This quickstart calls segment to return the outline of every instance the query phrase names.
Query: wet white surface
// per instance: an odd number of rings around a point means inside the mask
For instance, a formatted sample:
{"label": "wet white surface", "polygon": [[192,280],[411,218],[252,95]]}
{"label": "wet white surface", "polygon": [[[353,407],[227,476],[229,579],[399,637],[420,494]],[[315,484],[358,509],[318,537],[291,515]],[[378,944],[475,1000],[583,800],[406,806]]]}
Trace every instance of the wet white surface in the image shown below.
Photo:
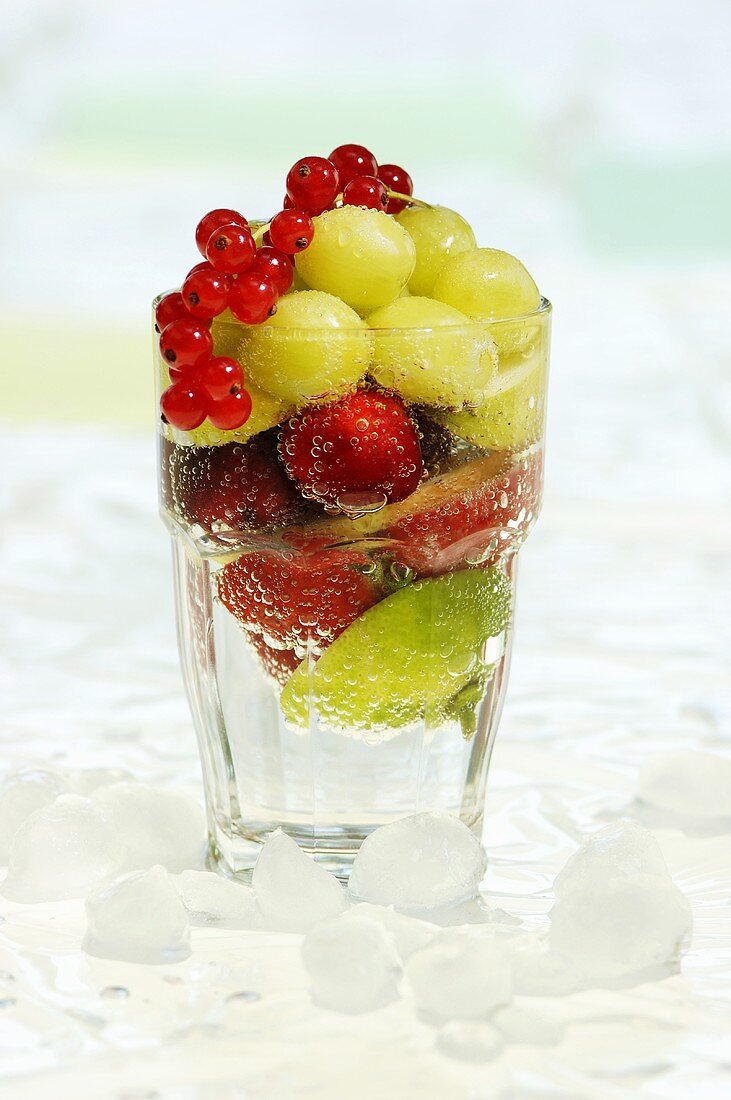
{"label": "wet white surface", "polygon": [[[102,1100],[226,1100],[366,1097],[486,1100],[493,1097],[722,1098],[731,1092],[731,836],[723,818],[681,816],[636,800],[639,768],[652,753],[691,749],[731,755],[731,707],[728,696],[731,572],[728,468],[728,333],[719,323],[728,288],[715,274],[699,272],[688,300],[667,275],[558,281],[547,499],[543,517],[522,554],[516,647],[508,702],[493,761],[485,833],[489,867],[483,886],[489,901],[531,928],[545,924],[554,876],[584,837],[617,817],[630,816],[653,829],[676,882],[693,905],[694,935],[678,974],[627,989],[589,991],[559,999],[519,997],[518,1005],[544,1015],[560,1043],[544,1045],[489,1044],[490,1059],[474,1060],[486,1044],[460,1033],[449,1042],[419,1018],[409,997],[365,1016],[347,1017],[311,1005],[297,935],[192,927],[190,957],[176,964],[145,966],[92,957],[80,951],[86,923],[82,901],[0,905],[0,1095],[17,1100],[45,1095]],[[145,437],[30,429],[3,432],[10,473],[4,485],[0,581],[6,614],[0,644],[3,668],[2,763],[8,772],[22,765],[127,769],[135,778],[200,792],[195,743],[177,669],[166,536],[156,517],[153,444]]]}

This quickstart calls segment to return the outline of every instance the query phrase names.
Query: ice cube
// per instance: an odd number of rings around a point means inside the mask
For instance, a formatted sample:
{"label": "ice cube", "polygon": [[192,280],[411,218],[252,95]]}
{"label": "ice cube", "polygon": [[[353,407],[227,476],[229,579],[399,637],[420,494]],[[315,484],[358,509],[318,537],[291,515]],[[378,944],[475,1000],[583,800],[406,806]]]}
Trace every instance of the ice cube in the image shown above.
{"label": "ice cube", "polygon": [[493,1023],[506,1041],[539,1045],[552,1045],[560,1042],[564,1032],[563,1024],[551,1018],[545,1013],[512,1004],[496,1011],[492,1018]]}
{"label": "ice cube", "polygon": [[73,792],[88,797],[101,786],[106,786],[133,779],[132,774],[125,769],[119,768],[100,768],[75,769],[66,774],[66,779],[69,787]]}
{"label": "ice cube", "polygon": [[657,843],[650,832],[633,823],[623,822],[601,829],[568,862],[556,880],[556,902],[551,912],[549,940],[551,950],[563,956],[584,975],[590,984],[611,985],[628,976],[666,966],[676,959],[683,939],[690,931],[692,924],[690,905],[671,879]]}
{"label": "ice cube", "polygon": [[144,871],[139,871],[99,888],[88,897],[86,902],[87,930],[83,943],[84,950],[97,957],[142,963],[166,963],[178,961],[190,955],[190,938],[187,912],[170,876],[164,867],[156,865]]}
{"label": "ice cube", "polygon": [[305,854],[287,834],[278,828],[267,840],[260,853],[253,871],[252,883],[264,926],[280,931],[307,932],[316,922],[343,912],[347,907],[347,899],[339,881]]}
{"label": "ice cube", "polygon": [[646,760],[640,771],[639,782],[639,797],[651,806],[689,817],[731,817],[731,759],[713,753],[690,750],[655,754]]}
{"label": "ice cube", "polygon": [[179,887],[184,904],[190,915],[191,923],[203,925],[215,925],[220,927],[246,929],[254,927],[257,922],[257,909],[253,889],[249,886],[232,881],[212,872],[187,870],[181,876]]}
{"label": "ice cube", "polygon": [[492,1024],[477,1020],[453,1020],[442,1027],[437,1035],[437,1045],[441,1052],[453,1058],[469,1062],[482,1062],[491,1061],[499,1055],[503,1048],[503,1041],[499,1032]]}
{"label": "ice cube", "polygon": [[657,841],[649,830],[632,821],[619,821],[604,827],[588,839],[569,859],[554,881],[555,898],[562,897],[575,890],[582,892],[598,878],[603,878],[609,871],[627,874],[637,872],[667,876],[667,866]]}
{"label": "ice cube", "polygon": [[126,849],[115,828],[89,800],[76,795],[64,794],[49,805],[34,812],[17,830],[11,847],[8,874],[1,888],[3,893],[14,901],[32,903],[84,896],[94,886],[120,873],[124,865]]}
{"label": "ice cube", "polygon": [[496,1007],[509,1003],[512,997],[513,981],[509,951],[503,947],[498,936],[450,931],[440,933],[433,942],[410,956],[405,967],[417,1007],[428,1017],[439,1021],[478,1019],[488,1016]]}
{"label": "ice cube", "polygon": [[67,790],[64,779],[54,771],[38,768],[25,768],[7,776],[0,787],[0,865],[7,862],[13,838],[18,828],[33,812],[50,804]]}
{"label": "ice cube", "polygon": [[346,913],[319,923],[307,933],[302,944],[302,958],[311,981],[311,997],[319,1006],[345,1013],[362,1013],[384,1006],[398,997],[398,984],[402,975],[402,968],[393,940],[382,923],[365,914]]}
{"label": "ice cube", "polygon": [[417,910],[453,904],[474,896],[485,869],[485,856],[478,839],[458,818],[446,813],[425,812],[408,816],[378,828],[365,839],[354,860],[349,886],[352,895],[362,900],[403,910]]}
{"label": "ice cube", "polygon": [[513,968],[514,990],[517,995],[559,997],[584,989],[591,983],[583,972],[579,970],[572,960],[552,950],[547,942],[535,933],[519,933],[508,941],[507,946],[511,953]]}
{"label": "ice cube", "polygon": [[92,795],[92,802],[112,823],[125,842],[128,852],[125,869],[130,870],[144,869],[159,863],[171,872],[179,872],[200,865],[204,844],[204,823],[202,811],[195,800],[182,792],[140,784],[124,782],[98,788]]}
{"label": "ice cube", "polygon": [[382,925],[391,937],[400,958],[403,962],[414,952],[433,940],[437,934],[437,929],[430,923],[397,912],[391,908],[363,902],[356,905],[350,910],[350,914],[370,917]]}

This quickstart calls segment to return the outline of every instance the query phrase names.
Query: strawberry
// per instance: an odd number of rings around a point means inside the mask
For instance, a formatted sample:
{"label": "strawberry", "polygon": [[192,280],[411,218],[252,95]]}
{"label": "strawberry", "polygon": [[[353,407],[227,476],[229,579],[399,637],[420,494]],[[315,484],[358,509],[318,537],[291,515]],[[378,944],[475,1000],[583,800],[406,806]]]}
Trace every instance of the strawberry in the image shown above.
{"label": "strawberry", "polygon": [[270,646],[261,634],[249,632],[249,640],[259,659],[266,673],[282,687],[302,661],[292,649],[281,649]]}
{"label": "strawberry", "polygon": [[523,537],[537,516],[540,507],[542,484],[542,459],[539,454],[510,461],[498,453],[470,462],[456,470],[426,482],[418,494],[389,517],[388,535],[400,544],[394,551],[398,559],[422,575],[438,575],[456,567],[468,560],[490,564]]}
{"label": "strawberry", "polygon": [[303,509],[304,501],[284,472],[278,457],[275,432],[265,432],[245,443],[233,442],[219,446],[199,448],[174,447],[169,463],[170,477],[175,505],[187,522],[196,522],[209,531],[214,523],[241,530],[251,531],[290,521]]}
{"label": "strawberry", "polygon": [[387,502],[401,501],[413,492],[421,480],[423,468],[417,429],[402,401],[394,395],[361,389],[331,404],[307,408],[287,423],[281,432],[280,451],[285,469],[304,495],[322,503],[355,510],[358,502]]}
{"label": "strawberry", "polygon": [[331,548],[324,540],[302,540],[299,545],[286,552],[281,550],[257,550],[244,553],[223,568],[218,575],[218,597],[223,604],[248,630],[263,635],[267,645],[295,650],[301,658],[310,647],[319,654],[360,614],[376,603],[385,593],[374,565],[363,552],[352,549]]}
{"label": "strawberry", "polygon": [[[310,526],[310,534],[332,542],[360,537],[390,539],[388,553],[423,576],[441,574],[471,561],[490,564],[524,537],[539,512],[542,486],[542,458],[540,454],[518,457],[505,453],[495,452],[474,458],[455,469],[449,469],[423,482],[407,500],[386,506],[376,513],[355,520],[345,517],[335,517]],[[283,532],[283,537],[295,539],[303,535],[303,527],[294,526]]]}

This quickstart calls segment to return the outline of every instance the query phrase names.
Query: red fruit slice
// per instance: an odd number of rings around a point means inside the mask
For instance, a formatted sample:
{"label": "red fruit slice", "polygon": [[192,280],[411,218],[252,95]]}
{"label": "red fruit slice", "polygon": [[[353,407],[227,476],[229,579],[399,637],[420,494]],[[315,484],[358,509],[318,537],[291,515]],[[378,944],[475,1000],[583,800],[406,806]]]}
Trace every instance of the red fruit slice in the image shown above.
{"label": "red fruit slice", "polygon": [[[542,484],[542,455],[538,453],[521,457],[498,452],[465,462],[462,466],[426,480],[407,500],[386,506],[377,513],[355,520],[341,517],[311,526],[311,533],[331,544],[363,537],[391,540],[382,550],[422,575],[437,575],[465,563],[466,559],[490,564],[523,538],[536,518],[540,507]],[[302,528],[289,528],[282,532],[282,537],[292,539],[302,534]]]}
{"label": "red fruit slice", "polygon": [[261,634],[249,633],[249,640],[258,657],[265,672],[280,686],[284,685],[301,662],[301,658],[291,649],[278,649],[269,645]]}
{"label": "red fruit slice", "polygon": [[209,448],[174,447],[169,459],[170,481],[174,505],[186,522],[198,524],[210,531],[214,524],[245,531],[253,531],[292,521],[304,507],[304,502],[295,487],[287,477],[278,458],[275,433],[266,432],[245,443],[234,442]]}
{"label": "red fruit slice", "polygon": [[286,551],[260,550],[245,553],[223,568],[218,575],[218,595],[221,602],[248,630],[263,635],[266,644],[295,650],[303,658],[309,647],[319,654],[364,611],[375,604],[385,593],[369,558],[360,551],[349,549],[323,549],[321,542],[303,541],[300,548]]}
{"label": "red fruit slice", "polygon": [[[502,456],[494,455],[468,463],[460,469],[427,482],[419,494],[420,499],[410,498],[408,511],[402,507],[401,514],[389,517],[388,535],[400,543],[396,552],[399,559],[422,575],[439,575],[470,559],[474,562],[490,564],[525,535],[537,516],[540,507],[542,484],[542,455],[534,454],[508,464]],[[498,462],[503,468],[494,469]]]}
{"label": "red fruit slice", "polygon": [[282,430],[280,450],[285,468],[305,496],[355,512],[359,502],[380,504],[403,500],[417,488],[424,472],[417,430],[402,402],[393,395],[370,391],[357,391],[334,403],[310,408],[288,422]]}

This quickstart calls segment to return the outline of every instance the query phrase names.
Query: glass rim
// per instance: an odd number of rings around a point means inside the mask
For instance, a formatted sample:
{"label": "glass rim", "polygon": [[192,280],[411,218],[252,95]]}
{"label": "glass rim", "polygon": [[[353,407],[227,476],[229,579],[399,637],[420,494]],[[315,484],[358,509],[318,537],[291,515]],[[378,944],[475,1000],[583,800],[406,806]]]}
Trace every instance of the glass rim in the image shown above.
{"label": "glass rim", "polygon": [[[497,327],[545,319],[552,314],[552,302],[542,295],[539,304],[534,310],[508,317],[491,320],[469,320],[467,324],[442,325],[426,327],[406,326],[370,327],[364,319],[363,326],[349,326],[335,327],[324,325],[315,327],[289,326],[266,327],[266,325],[248,325],[235,319],[217,317],[213,319],[218,326],[225,326],[230,329],[253,330],[281,335],[296,333],[301,337],[308,336],[319,337],[326,332],[330,338],[340,334],[347,336],[364,333],[419,334],[445,334],[490,332]],[[180,287],[158,293],[153,300],[152,305],[154,325],[154,311],[160,300],[168,294],[180,290]]]}

